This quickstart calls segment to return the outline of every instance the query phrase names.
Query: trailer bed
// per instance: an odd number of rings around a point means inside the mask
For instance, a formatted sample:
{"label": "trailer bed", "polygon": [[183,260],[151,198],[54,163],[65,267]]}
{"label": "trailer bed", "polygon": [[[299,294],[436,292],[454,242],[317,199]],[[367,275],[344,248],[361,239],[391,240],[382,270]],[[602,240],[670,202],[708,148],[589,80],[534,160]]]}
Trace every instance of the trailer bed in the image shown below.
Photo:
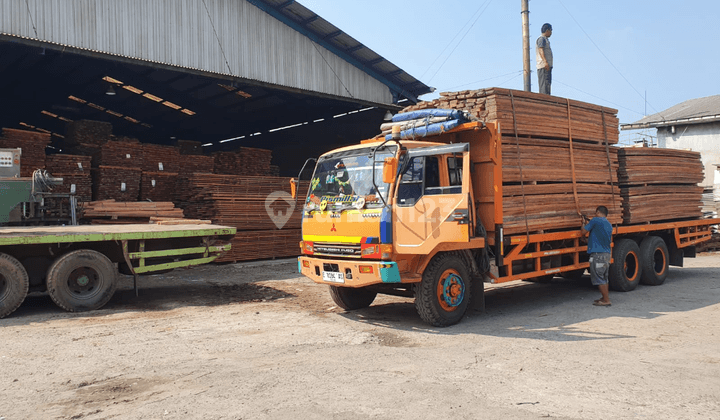
{"label": "trailer bed", "polygon": [[98,225],[64,226],[14,227],[0,227],[0,246],[9,245],[90,242],[153,239],[160,239],[181,238],[203,236],[223,236],[235,234],[235,228],[224,226],[201,224],[174,225],[134,224],[125,224],[123,225]]}

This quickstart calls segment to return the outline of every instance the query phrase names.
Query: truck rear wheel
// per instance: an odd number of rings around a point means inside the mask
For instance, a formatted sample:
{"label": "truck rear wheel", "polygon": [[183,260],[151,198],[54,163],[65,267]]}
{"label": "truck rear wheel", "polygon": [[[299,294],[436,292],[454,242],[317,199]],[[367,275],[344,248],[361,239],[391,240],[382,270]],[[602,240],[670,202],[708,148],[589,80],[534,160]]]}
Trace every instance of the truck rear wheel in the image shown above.
{"label": "truck rear wheel", "polygon": [[472,279],[463,260],[456,255],[445,254],[437,257],[429,264],[423,275],[421,282],[416,286],[415,307],[421,318],[433,326],[442,327],[452,325],[460,321],[467,310],[471,296],[470,292]]}
{"label": "truck rear wheel", "polygon": [[376,297],[377,293],[363,288],[355,288],[336,286],[329,286],[330,290],[330,294],[334,302],[340,307],[346,310],[355,310],[365,308],[371,305]]}
{"label": "truck rear wheel", "polygon": [[642,276],[640,282],[646,285],[659,285],[663,284],[668,274],[669,264],[669,253],[666,245],[662,238],[655,236],[648,236],[641,242],[640,249],[640,259],[642,266]]}
{"label": "truck rear wheel", "polygon": [[71,312],[78,312],[98,309],[105,305],[113,295],[117,286],[117,272],[114,265],[105,255],[93,250],[77,250],[64,255],[55,261],[48,270],[47,281],[47,290],[53,301],[60,307]]}
{"label": "truck rear wheel", "polygon": [[633,291],[637,286],[642,274],[642,268],[639,257],[640,251],[637,243],[630,239],[622,239],[617,241],[612,253],[614,262],[610,266],[609,278],[610,288],[615,291]]}
{"label": "truck rear wheel", "polygon": [[29,278],[25,269],[17,259],[4,253],[0,253],[0,318],[3,318],[16,310],[23,302],[29,290]]}

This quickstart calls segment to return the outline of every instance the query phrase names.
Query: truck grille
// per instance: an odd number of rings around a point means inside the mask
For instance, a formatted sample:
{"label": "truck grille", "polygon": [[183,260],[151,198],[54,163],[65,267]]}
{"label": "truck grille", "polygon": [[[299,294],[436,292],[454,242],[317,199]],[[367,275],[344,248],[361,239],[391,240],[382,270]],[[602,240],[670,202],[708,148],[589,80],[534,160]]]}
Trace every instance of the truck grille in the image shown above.
{"label": "truck grille", "polygon": [[336,256],[357,257],[361,257],[361,248],[360,244],[346,244],[326,243],[314,242],[314,253],[319,254]]}

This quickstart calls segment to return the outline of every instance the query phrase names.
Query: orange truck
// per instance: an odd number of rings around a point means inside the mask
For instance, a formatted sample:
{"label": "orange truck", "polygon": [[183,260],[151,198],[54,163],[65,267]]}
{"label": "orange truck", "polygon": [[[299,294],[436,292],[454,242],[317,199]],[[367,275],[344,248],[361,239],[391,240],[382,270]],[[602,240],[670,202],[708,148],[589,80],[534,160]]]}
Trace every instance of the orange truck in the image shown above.
{"label": "orange truck", "polygon": [[[579,217],[577,227],[539,233],[503,234],[503,183],[501,134],[497,123],[468,122],[423,141],[373,139],[326,153],[318,159],[303,208],[301,252],[298,262],[299,272],[316,282],[329,285],[331,297],[338,306],[350,311],[370,306],[378,293],[414,298],[417,311],[422,319],[433,326],[449,326],[460,321],[470,306],[484,305],[484,282],[497,284],[511,281],[541,279],[554,276],[579,277],[589,268],[586,239],[581,234]],[[683,257],[695,257],[695,244],[711,239],[711,225],[718,225],[720,219],[689,220],[614,227],[610,288],[617,291],[632,291],[639,283],[658,285],[664,282],[670,265],[683,266]]]}

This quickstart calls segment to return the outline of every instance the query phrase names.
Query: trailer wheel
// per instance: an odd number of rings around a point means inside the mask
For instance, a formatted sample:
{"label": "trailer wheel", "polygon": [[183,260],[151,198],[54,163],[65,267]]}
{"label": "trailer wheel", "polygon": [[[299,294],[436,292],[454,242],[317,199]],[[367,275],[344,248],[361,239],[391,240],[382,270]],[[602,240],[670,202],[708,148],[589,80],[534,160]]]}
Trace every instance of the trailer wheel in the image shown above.
{"label": "trailer wheel", "polygon": [[371,305],[378,293],[362,288],[356,288],[337,286],[329,286],[331,298],[340,307],[346,310],[355,310],[365,308]]}
{"label": "trailer wheel", "polygon": [[625,292],[634,290],[638,284],[642,274],[642,268],[639,257],[640,251],[637,243],[630,239],[622,239],[618,241],[613,249],[613,262],[610,267],[609,278],[610,288],[615,291],[621,291]]}
{"label": "trailer wheel", "polygon": [[4,253],[0,253],[0,318],[3,318],[16,310],[23,302],[29,290],[29,278],[25,269],[19,261],[13,257]]}
{"label": "trailer wheel", "polygon": [[444,254],[435,258],[428,266],[424,273],[421,281],[416,287],[415,306],[417,311],[422,319],[434,326],[443,327],[451,325],[460,321],[466,312],[471,298],[470,293],[472,279],[463,260],[454,254]]}
{"label": "trailer wheel", "polygon": [[659,285],[663,284],[668,274],[669,264],[669,253],[666,245],[662,238],[655,236],[648,236],[641,242],[640,249],[640,259],[642,266],[642,276],[640,282],[646,285]]}
{"label": "trailer wheel", "polygon": [[93,250],[77,250],[64,255],[55,261],[48,270],[47,281],[47,290],[53,301],[60,307],[71,312],[78,312],[98,309],[105,305],[113,295],[117,286],[117,272],[114,265],[105,255]]}

